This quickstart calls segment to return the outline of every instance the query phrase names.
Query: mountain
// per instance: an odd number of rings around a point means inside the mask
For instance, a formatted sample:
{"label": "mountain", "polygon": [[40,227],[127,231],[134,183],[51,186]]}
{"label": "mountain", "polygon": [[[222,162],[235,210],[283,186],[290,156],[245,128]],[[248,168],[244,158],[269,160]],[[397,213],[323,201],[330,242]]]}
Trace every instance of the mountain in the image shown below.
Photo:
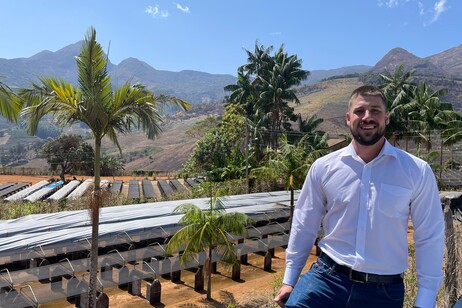
{"label": "mountain", "polygon": [[341,76],[353,74],[361,74],[366,72],[370,70],[372,66],[362,65],[358,65],[354,66],[351,66],[328,70],[316,70],[310,71],[310,74],[306,80],[301,84],[313,84],[322,80],[341,75]]}
{"label": "mountain", "polygon": [[[129,80],[134,83],[138,82],[144,84],[155,93],[160,94],[172,95],[186,100],[191,103],[196,104],[207,102],[221,102],[226,94],[223,89],[227,85],[236,83],[236,77],[228,74],[212,74],[190,70],[175,72],[155,69],[148,64],[135,58],[127,58],[117,65],[108,61],[108,71],[112,78],[114,85],[119,85]],[[73,84],[77,84],[77,71],[75,59],[81,49],[82,41],[69,45],[55,52],[45,50],[28,58],[0,59],[0,76],[6,77],[1,81],[12,87],[28,87],[31,81],[37,82],[39,76],[54,76],[59,77]],[[338,75],[362,73],[368,70],[369,66],[360,65],[328,70],[312,70],[307,80],[302,84],[312,84],[324,79]]]}
{"label": "mountain", "polygon": [[452,103],[455,110],[462,110],[462,45],[458,46],[428,57],[422,58],[416,56],[401,48],[395,48],[391,50],[373,67],[366,73],[362,79],[363,82],[372,82],[377,80],[377,74],[382,74],[386,70],[393,73],[396,67],[402,64],[406,72],[415,69],[414,80],[417,83],[424,82],[434,90],[444,88],[448,89],[448,93],[442,100],[446,102]]}
{"label": "mountain", "polygon": [[401,64],[405,67],[406,71],[413,69],[415,69],[419,75],[443,76],[448,75],[448,72],[444,70],[441,66],[427,58],[420,58],[405,50],[401,48],[394,48],[387,53],[369,72],[371,73],[378,74],[382,73],[386,70],[393,72],[397,66],[401,65]]}
{"label": "mountain", "polygon": [[124,60],[118,65],[113,67],[110,73],[116,84],[120,84],[128,80],[141,83],[147,86],[156,93],[160,93],[168,95],[173,95],[186,100],[194,104],[206,102],[212,102],[221,101],[225,95],[224,88],[225,86],[236,82],[236,78],[232,75],[218,74],[212,74],[189,70],[185,70],[178,72],[156,70],[146,63],[135,58],[129,58]]}
{"label": "mountain", "polygon": [[[129,58],[116,65],[108,61],[108,71],[112,78],[114,85],[119,85],[129,80],[134,83],[139,82],[145,85],[156,94],[174,95],[194,104],[213,101],[221,101],[225,95],[223,87],[236,82],[236,76],[221,74],[211,74],[202,72],[187,70],[176,72],[157,70],[146,63],[134,58]],[[78,55],[82,42],[77,43],[67,46],[55,52],[43,51],[28,58],[0,59],[0,76],[3,76],[2,82],[12,87],[24,87],[29,86],[31,81],[37,82],[39,76],[54,76],[59,77],[73,84],[77,84],[77,70],[74,57]]]}
{"label": "mountain", "polygon": [[429,57],[425,58],[429,61],[454,77],[462,79],[462,45],[458,45],[460,46],[455,47]]}

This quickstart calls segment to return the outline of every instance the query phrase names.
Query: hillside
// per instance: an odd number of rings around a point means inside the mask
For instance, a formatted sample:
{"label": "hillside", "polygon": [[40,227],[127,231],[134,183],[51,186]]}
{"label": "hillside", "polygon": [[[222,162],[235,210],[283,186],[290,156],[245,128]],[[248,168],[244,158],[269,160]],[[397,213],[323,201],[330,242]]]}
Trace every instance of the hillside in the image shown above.
{"label": "hillside", "polygon": [[402,64],[407,72],[415,68],[414,82],[419,83],[424,82],[434,90],[444,88],[448,89],[448,94],[442,99],[446,102],[452,103],[456,110],[462,110],[462,45],[458,46],[442,52],[425,58],[420,58],[401,48],[395,48],[391,50],[371,69],[361,79],[364,83],[377,81],[375,75],[383,73],[386,70],[393,73],[396,67]]}
{"label": "hillside", "polygon": [[[118,137],[122,148],[123,154],[127,156],[126,172],[140,169],[170,171],[179,170],[191,153],[197,139],[184,133],[199,120],[210,114],[221,114],[223,110],[222,100],[225,94],[223,87],[236,81],[235,77],[231,75],[210,74],[196,71],[188,71],[174,72],[157,70],[146,63],[134,58],[129,58],[116,65],[109,62],[108,69],[115,85],[128,81],[143,83],[157,94],[163,93],[176,96],[187,100],[194,104],[194,108],[188,112],[173,116],[169,116],[163,128],[164,132],[155,140],[148,140],[143,133],[138,132]],[[321,70],[311,71],[309,77],[297,91],[301,104],[294,106],[296,113],[300,113],[304,119],[315,114],[325,122],[319,127],[334,137],[348,134],[345,124],[346,103],[352,90],[363,83],[377,82],[378,75],[387,70],[391,72],[399,65],[403,64],[406,71],[416,69],[415,82],[424,81],[434,89],[446,88],[450,91],[443,101],[452,103],[457,111],[462,109],[462,45],[450,49],[425,58],[420,58],[401,48],[394,48],[372,67],[361,65],[329,70]],[[80,51],[81,41],[54,52],[44,51],[28,58],[0,59],[0,76],[4,76],[1,81],[14,88],[28,85],[29,80],[36,81],[38,76],[55,75],[74,83],[76,82],[76,69],[74,57]],[[40,138],[27,136],[20,125],[11,125],[0,117],[0,155],[8,154],[9,149],[20,144],[29,148],[38,142],[44,142]],[[20,162],[23,167],[33,167],[43,165],[43,161],[28,157],[27,161]],[[105,140],[103,146],[104,155],[119,153],[112,143]],[[83,131],[81,127],[74,127],[66,132]],[[53,127],[48,123],[41,123],[45,130]]]}
{"label": "hillside", "polygon": [[[138,132],[118,137],[124,154],[131,153],[135,154],[144,153],[144,157],[137,158],[125,165],[127,172],[134,170],[149,170],[172,171],[179,170],[191,153],[198,139],[184,133],[196,122],[202,119],[206,116],[198,114],[192,118],[186,114],[184,118],[169,122],[164,128],[163,134],[155,140],[148,140],[143,133]],[[295,106],[295,112],[301,114],[303,118],[309,117],[314,114],[325,119],[319,128],[329,132],[333,138],[348,134],[348,130],[345,124],[346,103],[352,91],[362,83],[356,78],[341,78],[319,82],[315,85],[304,85],[299,91],[300,105]],[[118,150],[106,139],[103,144],[104,154],[115,154]]]}

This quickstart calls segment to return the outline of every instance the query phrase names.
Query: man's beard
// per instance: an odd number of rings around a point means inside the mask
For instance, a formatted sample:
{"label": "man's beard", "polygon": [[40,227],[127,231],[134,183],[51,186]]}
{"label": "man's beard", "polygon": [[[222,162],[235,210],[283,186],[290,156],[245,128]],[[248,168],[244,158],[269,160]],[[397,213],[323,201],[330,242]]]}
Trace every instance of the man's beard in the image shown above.
{"label": "man's beard", "polygon": [[373,135],[369,136],[361,136],[361,135],[358,128],[355,132],[350,126],[350,131],[355,141],[359,143],[361,145],[368,146],[373,145],[379,141],[385,134],[385,128],[380,129],[380,127]]}

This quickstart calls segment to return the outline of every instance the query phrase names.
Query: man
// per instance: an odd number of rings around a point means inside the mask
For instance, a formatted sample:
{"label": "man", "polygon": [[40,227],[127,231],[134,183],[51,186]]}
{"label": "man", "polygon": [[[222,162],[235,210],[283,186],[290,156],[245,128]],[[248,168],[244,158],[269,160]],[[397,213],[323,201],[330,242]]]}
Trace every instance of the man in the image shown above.
{"label": "man", "polygon": [[[444,249],[444,225],[442,209],[435,177],[429,165],[422,160],[392,146],[384,137],[385,129],[390,120],[385,97],[378,88],[366,85],[354,90],[350,97],[346,120],[353,137],[351,144],[345,148],[329,154],[317,160],[310,169],[296,204],[288,247],[286,251],[286,269],[281,289],[274,299],[281,307],[293,307],[388,307],[402,307],[404,298],[403,272],[407,269],[408,247],[408,222],[411,217],[414,230],[418,293],[415,302],[415,307],[435,307],[437,292],[443,279],[442,268]],[[321,221],[325,234],[318,244],[321,254],[310,270],[297,281],[315,240]]]}

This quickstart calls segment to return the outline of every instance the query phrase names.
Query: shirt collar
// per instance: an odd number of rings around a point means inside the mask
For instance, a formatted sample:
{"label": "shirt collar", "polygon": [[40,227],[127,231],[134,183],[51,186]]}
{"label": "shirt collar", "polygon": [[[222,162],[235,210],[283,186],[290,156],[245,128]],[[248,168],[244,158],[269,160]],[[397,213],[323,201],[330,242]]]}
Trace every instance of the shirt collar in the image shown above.
{"label": "shirt collar", "polygon": [[[396,158],[397,156],[397,152],[396,148],[389,143],[387,139],[385,139],[385,143],[380,152],[374,160],[382,156],[390,156]],[[340,156],[344,157],[348,156],[353,157],[358,157],[358,156],[351,142],[349,145],[341,150]]]}

